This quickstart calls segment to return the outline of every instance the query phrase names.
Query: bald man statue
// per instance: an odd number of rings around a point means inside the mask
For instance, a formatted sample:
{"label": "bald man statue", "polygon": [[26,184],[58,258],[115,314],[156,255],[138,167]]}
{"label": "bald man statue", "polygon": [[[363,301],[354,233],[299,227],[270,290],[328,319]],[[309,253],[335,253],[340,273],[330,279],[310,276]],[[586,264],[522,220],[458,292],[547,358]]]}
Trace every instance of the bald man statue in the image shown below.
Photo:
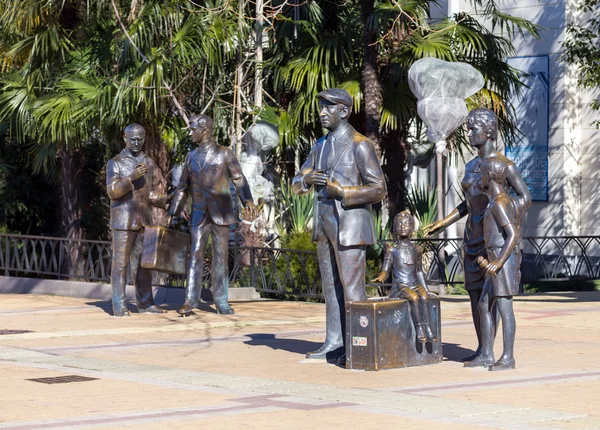
{"label": "bald man statue", "polygon": [[153,160],[141,151],[146,137],[144,128],[138,124],[130,124],[125,128],[124,139],[127,147],[107,163],[107,190],[110,200],[110,224],[112,231],[112,263],[111,280],[113,292],[112,297],[113,315],[117,317],[129,316],[125,292],[127,267],[131,265],[131,272],[135,279],[137,307],[139,313],[163,313],[167,311],[155,305],[152,292],[150,271],[141,267],[140,262],[143,243],[144,228],[152,225],[151,206],[166,208],[168,201],[167,196],[158,194],[152,191],[155,165]]}

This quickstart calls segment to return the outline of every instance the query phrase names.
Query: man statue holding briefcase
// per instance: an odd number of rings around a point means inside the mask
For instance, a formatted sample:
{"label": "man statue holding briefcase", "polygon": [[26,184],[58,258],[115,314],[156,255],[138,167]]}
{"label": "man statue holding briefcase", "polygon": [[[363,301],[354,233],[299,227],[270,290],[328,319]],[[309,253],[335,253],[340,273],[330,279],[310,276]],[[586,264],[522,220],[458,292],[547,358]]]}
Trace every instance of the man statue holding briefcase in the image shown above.
{"label": "man statue holding briefcase", "polygon": [[151,206],[166,208],[169,197],[155,193],[152,189],[153,185],[155,163],[142,150],[145,139],[145,130],[140,124],[129,124],[124,131],[124,140],[127,147],[107,163],[107,190],[110,200],[110,224],[112,231],[112,263],[111,280],[113,292],[112,297],[113,315],[117,317],[129,316],[125,294],[127,266],[131,265],[131,271],[135,279],[137,307],[139,313],[163,313],[167,311],[155,305],[151,285],[151,271],[140,266],[140,262],[145,228],[152,225]]}
{"label": "man statue holding briefcase", "polygon": [[235,222],[229,183],[232,181],[246,209],[252,217],[256,216],[254,204],[249,186],[241,170],[239,163],[231,149],[216,144],[213,138],[213,122],[210,117],[200,114],[191,117],[189,126],[191,137],[197,148],[189,152],[184,163],[182,175],[173,200],[168,211],[169,216],[177,215],[181,212],[190,193],[192,198],[192,212],[190,220],[191,234],[191,249],[187,275],[186,300],[178,312],[185,316],[199,305],[198,298],[203,278],[204,256],[209,234],[212,239],[212,292],[217,311],[221,314],[231,314],[235,313],[228,303],[228,288],[229,284],[228,265],[229,226]]}

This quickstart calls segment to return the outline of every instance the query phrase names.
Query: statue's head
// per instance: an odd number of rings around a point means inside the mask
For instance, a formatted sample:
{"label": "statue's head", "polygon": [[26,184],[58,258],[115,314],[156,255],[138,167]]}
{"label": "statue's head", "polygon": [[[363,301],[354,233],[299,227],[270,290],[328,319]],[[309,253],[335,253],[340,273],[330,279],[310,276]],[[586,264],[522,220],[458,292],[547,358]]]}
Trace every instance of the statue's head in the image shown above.
{"label": "statue's head", "polygon": [[496,157],[491,157],[486,159],[482,159],[480,163],[480,170],[482,177],[481,181],[483,191],[489,191],[491,182],[497,184],[503,189],[508,175],[508,165],[502,160]]}
{"label": "statue's head", "polygon": [[414,218],[412,214],[409,210],[404,210],[396,215],[394,219],[393,225],[394,233],[397,237],[402,238],[410,238],[415,230],[415,222]]}
{"label": "statue's head", "polygon": [[145,141],[145,129],[139,124],[134,123],[127,126],[124,131],[124,139],[126,146],[133,155],[137,156],[141,151]]}
{"label": "statue's head", "polygon": [[337,88],[332,88],[321,92],[316,96],[319,100],[319,116],[323,127],[331,131],[335,130],[341,125],[347,121],[352,109],[353,101],[351,97],[347,91]]}
{"label": "statue's head", "polygon": [[193,142],[197,144],[210,140],[212,137],[214,128],[213,121],[209,116],[202,114],[198,114],[192,116],[189,121],[190,136],[191,136]]}
{"label": "statue's head", "polygon": [[492,110],[485,108],[477,108],[470,111],[466,121],[470,145],[476,148],[483,146],[489,141],[495,141],[497,137],[498,123],[496,114]]}

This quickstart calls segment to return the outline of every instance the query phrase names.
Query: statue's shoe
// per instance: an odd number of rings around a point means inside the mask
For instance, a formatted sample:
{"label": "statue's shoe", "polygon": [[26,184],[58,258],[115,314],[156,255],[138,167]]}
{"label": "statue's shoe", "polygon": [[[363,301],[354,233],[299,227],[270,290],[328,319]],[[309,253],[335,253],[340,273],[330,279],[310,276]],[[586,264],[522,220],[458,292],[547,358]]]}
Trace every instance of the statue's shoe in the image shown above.
{"label": "statue's shoe", "polygon": [[216,308],[217,314],[226,315],[231,315],[235,314],[235,312],[233,308],[227,304],[228,305],[220,306],[216,305]]}
{"label": "statue's shoe", "polygon": [[156,305],[152,305],[146,308],[138,308],[138,313],[142,314],[143,313],[160,314],[165,313],[168,311],[165,309],[163,309]]}
{"label": "statue's shoe", "polygon": [[346,355],[345,353],[343,354],[337,358],[336,363],[338,366],[346,368]]}
{"label": "statue's shoe", "polygon": [[113,316],[118,317],[128,317],[131,315],[129,310],[124,306],[118,306],[120,307],[113,308]]}
{"label": "statue's shoe", "polygon": [[427,324],[425,327],[427,341],[433,343],[437,342],[437,338],[433,333],[429,325]]}
{"label": "statue's shoe", "polygon": [[498,371],[515,369],[515,360],[513,359],[509,360],[499,359],[497,362],[490,366],[489,367],[489,371]]}
{"label": "statue's shoe", "polygon": [[481,349],[479,347],[473,354],[469,356],[462,359],[461,361],[464,362],[468,362],[473,360],[477,358],[481,353]]}
{"label": "statue's shoe", "polygon": [[464,367],[488,367],[494,364],[494,358],[492,357],[483,357],[481,355],[470,361],[466,362],[464,362]]}
{"label": "statue's shoe", "polygon": [[193,310],[193,309],[198,307],[198,302],[193,302],[186,300],[182,306],[177,310],[178,313],[182,315],[189,315]]}
{"label": "statue's shoe", "polygon": [[422,324],[420,324],[416,326],[416,336],[419,342],[424,343],[427,341],[427,337],[425,333],[425,331]]}
{"label": "statue's shoe", "polygon": [[307,353],[305,357],[308,359],[336,359],[344,354],[344,349],[343,345],[337,345],[324,343],[320,348],[315,351]]}

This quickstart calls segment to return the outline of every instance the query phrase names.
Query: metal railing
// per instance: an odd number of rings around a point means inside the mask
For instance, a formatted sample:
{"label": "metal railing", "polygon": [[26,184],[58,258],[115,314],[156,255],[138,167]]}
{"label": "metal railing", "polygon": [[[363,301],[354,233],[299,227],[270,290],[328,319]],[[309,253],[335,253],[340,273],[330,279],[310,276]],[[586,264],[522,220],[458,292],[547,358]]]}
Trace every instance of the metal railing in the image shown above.
{"label": "metal railing", "polygon": [[[110,283],[111,243],[107,241],[87,240],[69,240],[64,238],[0,234],[0,272],[6,276],[20,276]],[[253,287],[260,292],[298,297],[323,298],[316,251],[273,248],[249,248],[230,246],[230,283],[232,287]],[[600,236],[556,236],[552,237],[528,237],[523,240],[522,282],[527,283],[541,280],[580,279],[600,279]],[[462,284],[464,278],[460,252],[463,239],[418,239],[414,241],[423,249],[424,268],[430,284]],[[160,286],[184,287],[185,277],[155,273],[153,283]],[[210,253],[208,249],[204,274],[205,287],[210,285]],[[369,265],[371,272],[376,272],[380,266],[380,260]],[[440,254],[444,256],[444,263],[440,263]],[[378,273],[368,273],[369,277]]]}

